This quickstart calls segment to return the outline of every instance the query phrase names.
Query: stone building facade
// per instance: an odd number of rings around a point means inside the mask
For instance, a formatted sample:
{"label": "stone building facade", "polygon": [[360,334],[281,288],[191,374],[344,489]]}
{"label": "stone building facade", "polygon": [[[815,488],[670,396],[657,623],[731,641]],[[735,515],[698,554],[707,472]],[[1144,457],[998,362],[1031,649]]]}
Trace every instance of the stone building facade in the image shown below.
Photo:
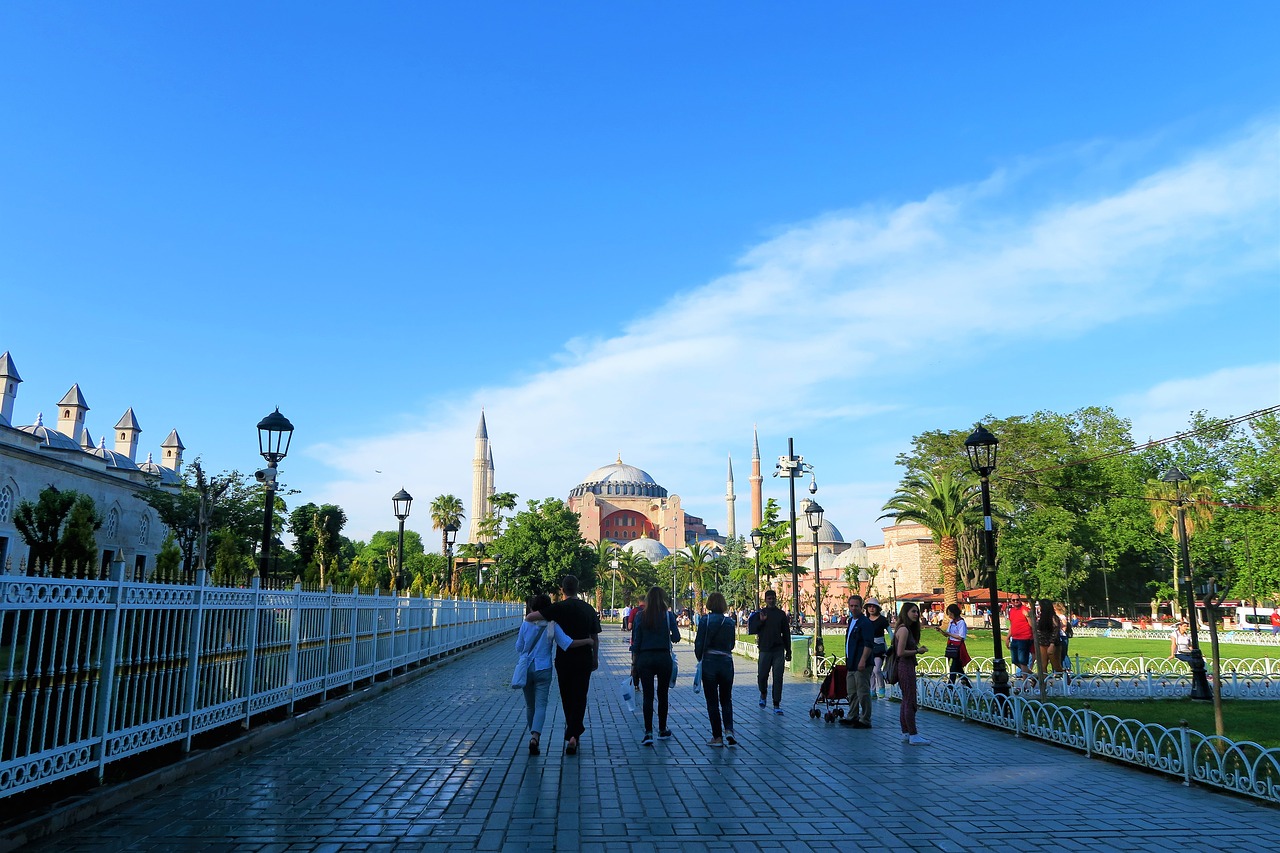
{"label": "stone building facade", "polygon": [[135,461],[142,429],[131,407],[127,409],[111,431],[113,447],[108,449],[105,435],[95,445],[86,425],[89,406],[77,383],[56,405],[57,430],[44,424],[44,414],[39,412],[28,426],[15,425],[18,385],[23,381],[8,351],[0,356],[0,571],[17,572],[29,562],[29,549],[13,522],[14,511],[23,500],[35,501],[47,486],[79,492],[92,498],[104,522],[95,537],[102,567],[115,560],[123,560],[136,577],[146,577],[153,569],[166,532],[156,512],[137,495],[152,484],[177,489],[184,448],[175,429],[160,446],[160,463],[150,453],[142,463]]}

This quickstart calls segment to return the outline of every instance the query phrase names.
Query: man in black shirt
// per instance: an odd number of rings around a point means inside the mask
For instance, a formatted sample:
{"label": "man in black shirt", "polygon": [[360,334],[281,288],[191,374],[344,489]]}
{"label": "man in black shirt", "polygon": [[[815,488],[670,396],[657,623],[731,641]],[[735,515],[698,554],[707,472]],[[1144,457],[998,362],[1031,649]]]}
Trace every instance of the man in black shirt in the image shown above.
{"label": "man in black shirt", "polygon": [[772,701],[774,713],[783,714],[780,706],[783,683],[784,661],[790,661],[792,656],[788,615],[776,606],[776,592],[771,589],[764,593],[765,607],[758,612],[757,629],[759,655],[758,668],[758,685],[760,693],[760,707],[765,708],[770,674],[773,678]]}
{"label": "man in black shirt", "polygon": [[599,616],[595,609],[578,597],[578,578],[567,574],[561,581],[564,598],[541,611],[532,612],[525,617],[527,621],[549,620],[556,622],[571,640],[590,639],[594,641],[591,646],[557,650],[555,664],[565,721],[565,754],[576,755],[580,737],[585,731],[584,721],[591,674],[598,666],[600,623]]}

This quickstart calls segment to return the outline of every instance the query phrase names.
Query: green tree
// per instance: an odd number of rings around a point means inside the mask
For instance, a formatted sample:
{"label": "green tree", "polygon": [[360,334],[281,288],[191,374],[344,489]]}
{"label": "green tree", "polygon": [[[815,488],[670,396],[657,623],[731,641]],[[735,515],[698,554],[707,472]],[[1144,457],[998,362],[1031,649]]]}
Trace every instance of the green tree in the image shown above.
{"label": "green tree", "polygon": [[31,551],[31,571],[36,572],[47,572],[57,552],[62,525],[79,496],[77,492],[60,490],[51,485],[41,491],[35,503],[24,500],[17,505],[12,516],[14,525]]}
{"label": "green tree", "polygon": [[715,567],[715,553],[709,546],[695,542],[682,549],[684,567],[687,571],[694,589],[695,611],[703,601],[703,593]]}
{"label": "green tree", "polygon": [[98,551],[95,532],[102,527],[103,520],[90,496],[83,494],[77,494],[66,520],[59,540],[56,558],[65,569],[69,567],[75,572],[85,571],[95,565],[97,561]]}
{"label": "green tree", "polygon": [[921,475],[904,478],[897,493],[881,508],[886,511],[880,518],[891,518],[898,522],[911,521],[919,523],[929,529],[938,545],[945,604],[958,603],[957,552],[956,539],[969,527],[982,523],[981,500],[978,484],[949,472],[938,474],[927,472]]}
{"label": "green tree", "polygon": [[512,518],[503,534],[490,545],[490,552],[500,558],[506,588],[523,599],[537,592],[553,592],[559,588],[560,578],[567,574],[577,575],[583,592],[593,589],[596,584],[596,555],[582,538],[579,527],[579,517],[561,499],[547,498],[541,501],[529,500],[525,509]]}
{"label": "green tree", "polygon": [[176,576],[182,561],[182,553],[177,544],[173,532],[167,532],[162,543],[161,548],[156,557],[156,571],[161,577],[172,578]]}
{"label": "green tree", "polygon": [[[446,528],[450,526],[459,528],[464,515],[464,508],[460,499],[452,494],[437,496],[430,505],[430,511],[433,529],[441,531],[442,554],[448,554],[448,544]],[[449,590],[456,593],[459,589],[457,568],[455,568],[449,581]]]}

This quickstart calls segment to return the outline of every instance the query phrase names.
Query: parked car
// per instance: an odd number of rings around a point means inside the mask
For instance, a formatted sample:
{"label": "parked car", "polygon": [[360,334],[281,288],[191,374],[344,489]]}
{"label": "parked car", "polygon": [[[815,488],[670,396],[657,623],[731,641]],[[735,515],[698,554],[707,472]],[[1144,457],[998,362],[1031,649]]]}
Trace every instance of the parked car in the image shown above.
{"label": "parked car", "polygon": [[1121,629],[1123,626],[1119,620],[1108,618],[1098,617],[1085,620],[1082,626],[1088,628],[1113,629]]}

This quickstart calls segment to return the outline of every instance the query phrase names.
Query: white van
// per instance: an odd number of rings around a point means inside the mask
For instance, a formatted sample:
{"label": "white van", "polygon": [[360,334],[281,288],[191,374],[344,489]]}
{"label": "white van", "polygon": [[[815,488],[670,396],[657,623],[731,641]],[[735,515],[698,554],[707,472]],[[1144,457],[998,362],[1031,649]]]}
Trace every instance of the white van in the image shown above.
{"label": "white van", "polygon": [[1235,610],[1235,618],[1237,630],[1248,631],[1272,631],[1272,626],[1271,618],[1278,608],[1264,607],[1238,606]]}

